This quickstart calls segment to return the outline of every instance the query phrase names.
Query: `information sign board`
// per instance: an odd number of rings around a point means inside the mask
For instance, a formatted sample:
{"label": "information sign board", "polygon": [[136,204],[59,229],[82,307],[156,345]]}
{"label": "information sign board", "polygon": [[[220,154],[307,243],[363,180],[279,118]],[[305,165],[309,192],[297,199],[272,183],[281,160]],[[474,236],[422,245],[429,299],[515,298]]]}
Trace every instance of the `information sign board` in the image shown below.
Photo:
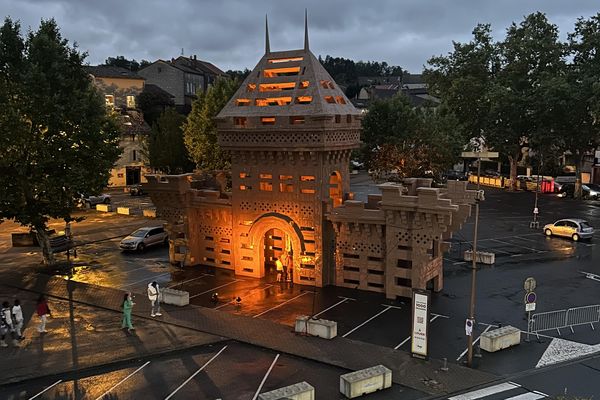
{"label": "information sign board", "polygon": [[411,350],[413,355],[421,357],[427,357],[428,347],[429,303],[429,294],[426,292],[419,292],[415,291],[413,294],[413,314]]}

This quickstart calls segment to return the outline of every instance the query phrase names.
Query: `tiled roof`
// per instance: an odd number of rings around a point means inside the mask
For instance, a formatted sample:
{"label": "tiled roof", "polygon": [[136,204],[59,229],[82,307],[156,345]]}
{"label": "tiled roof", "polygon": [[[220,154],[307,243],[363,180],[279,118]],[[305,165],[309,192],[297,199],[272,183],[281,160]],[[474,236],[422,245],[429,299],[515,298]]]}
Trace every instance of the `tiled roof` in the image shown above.
{"label": "tiled roof", "polygon": [[152,84],[145,84],[143,92],[155,94],[160,94],[174,98],[175,96],[159,87],[159,86]]}
{"label": "tiled roof", "polygon": [[113,66],[101,65],[96,66],[86,66],[84,67],[87,72],[95,77],[114,78],[120,78],[139,79],[143,80],[144,78],[140,76],[135,72],[129,70],[125,68]]}
{"label": "tiled roof", "polygon": [[221,70],[212,64],[211,63],[193,58],[190,58],[181,56],[176,59],[169,62],[172,66],[185,72],[197,74],[205,74],[207,73],[213,75],[227,75]]}

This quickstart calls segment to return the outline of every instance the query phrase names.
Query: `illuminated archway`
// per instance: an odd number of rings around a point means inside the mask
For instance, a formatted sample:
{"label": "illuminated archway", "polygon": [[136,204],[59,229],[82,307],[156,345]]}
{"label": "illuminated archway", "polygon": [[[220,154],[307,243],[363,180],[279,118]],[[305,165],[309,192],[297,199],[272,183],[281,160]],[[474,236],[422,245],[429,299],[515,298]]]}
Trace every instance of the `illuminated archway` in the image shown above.
{"label": "illuminated archway", "polygon": [[335,171],[330,174],[328,187],[329,189],[329,196],[331,200],[332,198],[333,203],[333,207],[340,207],[343,203],[343,192],[342,179],[341,174],[337,171]]}
{"label": "illuminated archway", "polygon": [[269,231],[276,230],[282,233],[289,242],[284,245],[290,247],[293,255],[293,277],[294,281],[298,280],[301,257],[305,251],[304,238],[299,226],[288,216],[278,213],[265,213],[254,221],[248,235],[252,249],[254,250],[253,259],[259,261],[260,278],[265,275],[265,242],[265,238]]}

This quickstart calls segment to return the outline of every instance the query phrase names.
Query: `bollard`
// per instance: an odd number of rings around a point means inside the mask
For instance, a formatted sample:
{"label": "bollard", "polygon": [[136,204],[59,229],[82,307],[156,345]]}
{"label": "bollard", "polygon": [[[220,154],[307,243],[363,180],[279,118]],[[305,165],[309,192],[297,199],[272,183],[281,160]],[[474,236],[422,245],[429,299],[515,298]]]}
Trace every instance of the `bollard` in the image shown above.
{"label": "bollard", "polygon": [[441,369],[442,371],[447,372],[449,369],[447,365],[447,358],[444,357],[443,360],[444,364],[443,362],[443,367]]}

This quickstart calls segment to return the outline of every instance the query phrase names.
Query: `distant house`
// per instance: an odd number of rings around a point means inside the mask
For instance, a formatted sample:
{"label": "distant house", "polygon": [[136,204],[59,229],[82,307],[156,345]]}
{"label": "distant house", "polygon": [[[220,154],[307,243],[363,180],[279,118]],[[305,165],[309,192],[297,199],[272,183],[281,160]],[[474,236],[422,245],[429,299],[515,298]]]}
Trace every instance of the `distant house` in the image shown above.
{"label": "distant house", "polygon": [[181,111],[188,113],[191,109],[191,104],[198,90],[206,90],[219,76],[227,76],[223,71],[214,65],[208,62],[200,60],[195,56],[189,58],[181,56],[170,61],[158,60],[142,69],[138,71],[138,74],[145,79],[147,84],[152,84],[171,94],[174,100],[176,108]]}
{"label": "distant house", "polygon": [[121,125],[121,138],[120,145],[123,151],[119,159],[111,171],[111,176],[109,180],[109,186],[127,186],[145,182],[145,174],[152,172],[144,155],[144,144],[150,132],[150,128],[144,120],[142,114],[137,107],[137,98],[144,89],[145,83],[144,79],[135,73],[124,68],[100,65],[101,66],[87,66],[86,68],[99,92],[103,95],[107,108],[118,115]]}
{"label": "distant house", "polygon": [[400,92],[405,94],[413,105],[418,107],[428,102],[436,104],[440,102],[439,99],[428,94],[427,86],[421,74],[414,74],[404,73],[402,77],[398,76],[380,77],[359,77],[359,84],[362,86],[358,94],[357,98],[352,100],[353,104],[359,108],[367,108],[371,101],[378,100],[388,99]]}

